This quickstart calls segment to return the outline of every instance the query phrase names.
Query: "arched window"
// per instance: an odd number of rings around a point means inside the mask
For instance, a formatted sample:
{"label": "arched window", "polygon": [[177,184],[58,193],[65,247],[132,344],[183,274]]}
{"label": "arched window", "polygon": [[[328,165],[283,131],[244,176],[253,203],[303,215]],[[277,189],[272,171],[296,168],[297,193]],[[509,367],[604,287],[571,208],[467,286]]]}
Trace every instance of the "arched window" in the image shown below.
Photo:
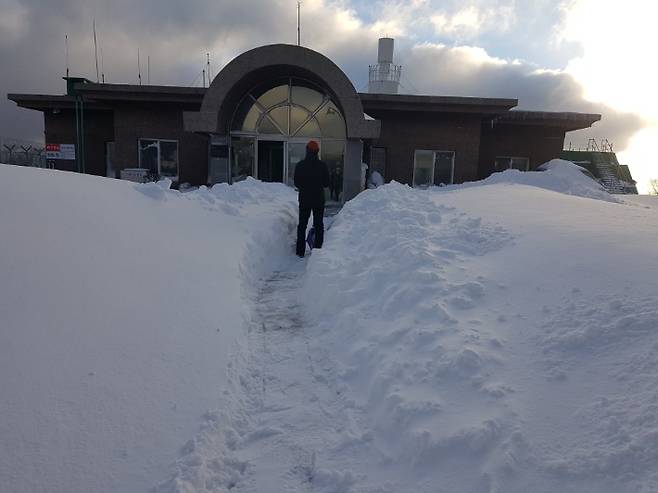
{"label": "arched window", "polygon": [[231,127],[233,133],[253,135],[278,135],[288,138],[311,138],[344,140],[346,136],[345,122],[340,111],[327,92],[309,82],[300,79],[288,78],[280,81],[280,84],[255,88],[243,97],[234,115]]}

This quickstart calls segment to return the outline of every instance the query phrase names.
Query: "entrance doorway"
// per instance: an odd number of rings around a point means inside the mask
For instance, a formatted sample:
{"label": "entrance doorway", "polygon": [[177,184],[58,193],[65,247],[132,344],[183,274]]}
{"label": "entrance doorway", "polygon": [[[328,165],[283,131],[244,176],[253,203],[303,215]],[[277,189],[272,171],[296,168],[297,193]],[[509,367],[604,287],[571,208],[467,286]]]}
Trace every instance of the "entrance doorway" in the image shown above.
{"label": "entrance doorway", "polygon": [[284,141],[270,141],[258,140],[258,179],[265,182],[284,182]]}

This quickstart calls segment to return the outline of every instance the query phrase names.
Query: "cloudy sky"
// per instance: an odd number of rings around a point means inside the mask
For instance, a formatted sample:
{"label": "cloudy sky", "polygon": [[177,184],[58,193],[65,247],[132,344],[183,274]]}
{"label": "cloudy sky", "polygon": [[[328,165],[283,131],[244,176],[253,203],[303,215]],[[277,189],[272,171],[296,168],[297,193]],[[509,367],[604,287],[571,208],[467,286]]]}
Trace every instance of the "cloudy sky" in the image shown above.
{"label": "cloudy sky", "polygon": [[[304,0],[302,4],[302,44],[331,57],[351,78],[358,91],[367,89],[367,65],[375,61],[378,36],[396,37],[396,62],[403,65],[402,92],[411,93],[519,98],[519,108],[602,113],[604,120],[589,130],[567,134],[566,145],[585,146],[589,138],[606,139],[613,143],[622,163],[629,164],[643,191],[649,178],[658,178],[658,98],[654,93],[658,85],[658,73],[655,50],[658,45],[658,3],[651,0],[380,0]],[[96,79],[91,21],[95,18],[106,82],[137,83],[137,48],[141,54],[144,82],[146,78],[146,58],[150,57],[150,79],[153,84],[201,85],[201,71],[209,51],[214,75],[237,54],[264,43],[296,43],[296,0],[0,0],[0,136],[42,141],[43,127],[40,113],[19,109],[3,95],[8,92],[64,93],[65,35],[69,38],[69,63],[72,74]]]}

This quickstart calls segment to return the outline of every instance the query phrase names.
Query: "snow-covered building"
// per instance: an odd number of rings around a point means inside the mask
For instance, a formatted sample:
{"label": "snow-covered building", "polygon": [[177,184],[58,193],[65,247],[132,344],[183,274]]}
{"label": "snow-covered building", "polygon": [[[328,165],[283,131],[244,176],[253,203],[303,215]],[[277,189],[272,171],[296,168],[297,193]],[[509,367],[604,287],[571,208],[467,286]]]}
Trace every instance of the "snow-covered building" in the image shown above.
{"label": "snow-covered building", "polygon": [[330,59],[306,47],[280,44],[257,47],[234,58],[214,79],[208,88],[93,83],[81,78],[68,78],[66,95],[8,94],[20,106],[44,112],[46,142],[52,167],[111,177],[127,176],[136,169],[194,185],[235,182],[251,175],[265,181],[291,182],[296,162],[303,157],[306,142],[312,138],[320,141],[322,158],[333,169],[341,168],[343,180],[341,200],[351,199],[362,190],[362,161],[386,179],[419,186],[456,183],[483,178],[497,170],[507,168],[529,170],[561,154],[566,132],[589,127],[601,117],[595,114],[515,111],[516,99],[373,93],[358,93],[346,74]]}

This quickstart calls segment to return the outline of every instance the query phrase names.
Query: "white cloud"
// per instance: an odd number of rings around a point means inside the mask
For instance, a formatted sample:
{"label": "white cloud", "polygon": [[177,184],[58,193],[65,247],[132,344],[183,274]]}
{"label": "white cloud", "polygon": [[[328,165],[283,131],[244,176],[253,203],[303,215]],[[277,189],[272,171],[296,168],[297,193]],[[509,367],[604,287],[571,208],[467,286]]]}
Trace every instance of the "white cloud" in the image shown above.
{"label": "white cloud", "polygon": [[0,41],[5,42],[15,42],[22,38],[28,31],[28,16],[29,12],[28,8],[13,0],[0,0]]}
{"label": "white cloud", "polygon": [[438,35],[454,37],[458,39],[471,39],[485,31],[495,31],[502,33],[510,29],[515,20],[514,10],[512,6],[479,7],[475,5],[471,5],[451,13],[443,12],[438,12],[430,18],[435,30]]}
{"label": "white cloud", "polygon": [[658,175],[655,162],[652,158],[651,141],[658,142],[658,99],[654,96],[658,83],[658,66],[655,62],[655,51],[658,44],[658,31],[655,24],[658,17],[658,3],[645,0],[627,0],[622,3],[616,0],[572,0],[565,5],[565,21],[559,32],[559,39],[579,43],[583,50],[582,55],[570,61],[566,69],[584,86],[584,96],[591,101],[601,101],[618,110],[637,113],[653,124],[653,128],[638,133],[630,142],[623,155],[639,182]]}

